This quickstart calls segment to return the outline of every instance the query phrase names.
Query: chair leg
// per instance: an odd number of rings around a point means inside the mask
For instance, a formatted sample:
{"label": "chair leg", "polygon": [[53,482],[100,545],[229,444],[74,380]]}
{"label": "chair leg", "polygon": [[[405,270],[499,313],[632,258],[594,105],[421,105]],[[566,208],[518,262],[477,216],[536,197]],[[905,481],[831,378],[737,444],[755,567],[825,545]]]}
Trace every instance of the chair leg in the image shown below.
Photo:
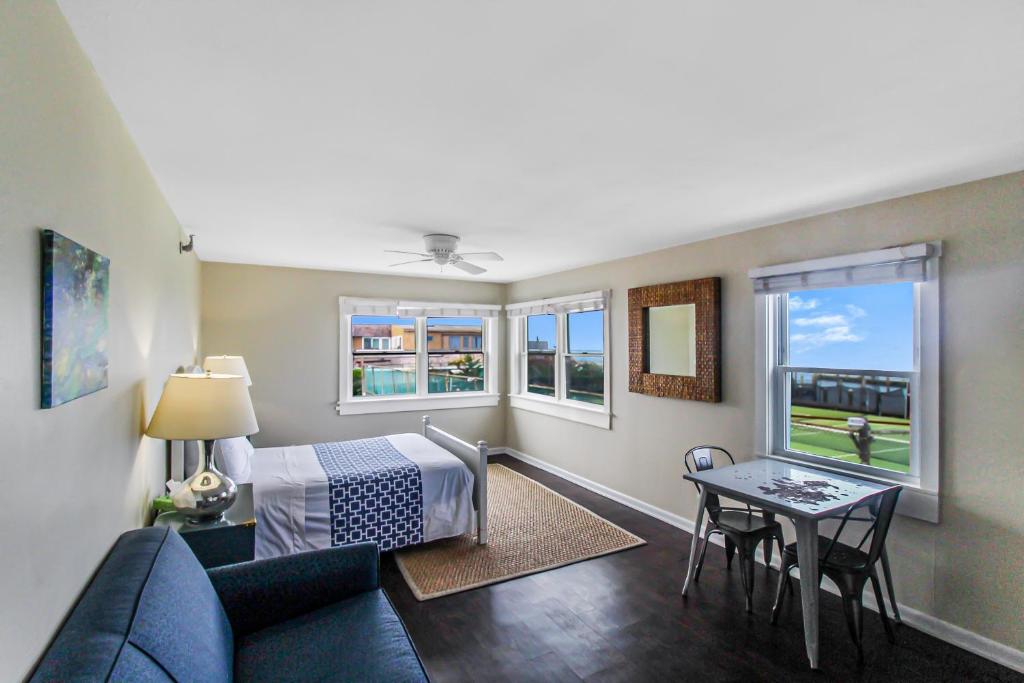
{"label": "chair leg", "polygon": [[884,544],[881,553],[881,562],[886,586],[891,607],[893,612],[893,619],[898,624],[902,623],[898,605],[896,600],[890,566],[887,554]]}
{"label": "chair leg", "polygon": [[863,651],[862,642],[863,620],[863,609],[861,595],[848,594],[843,596],[843,606],[849,632],[857,648],[858,658],[858,666],[863,665]]}
{"label": "chair leg", "polygon": [[693,578],[694,583],[698,582],[705,559],[706,552],[710,537],[712,534],[718,531],[709,525],[705,533],[701,548],[700,554]]}
{"label": "chair leg", "polygon": [[736,549],[736,546],[727,535],[725,538],[725,546],[727,561],[727,569],[731,569],[731,566]]}
{"label": "chair leg", "polygon": [[[778,546],[780,561],[780,569],[785,562],[784,539],[781,532],[776,536],[776,542]],[[787,575],[787,587],[790,591],[792,595],[792,586],[789,580],[789,578]]]}
{"label": "chair leg", "polygon": [[746,611],[753,614],[752,603],[752,599],[754,586],[755,568],[754,547],[748,547],[744,555],[742,565],[742,569],[745,574],[746,578],[744,582],[744,587],[746,591]]}
{"label": "chair leg", "polygon": [[773,544],[774,538],[768,536],[763,543],[763,552],[766,570],[766,575],[770,576],[772,556],[773,554]]}
{"label": "chair leg", "polygon": [[870,578],[878,607],[880,617],[884,627],[888,641],[893,645],[896,641],[894,631],[885,606],[879,581],[877,574],[872,573]]}
{"label": "chair leg", "polygon": [[772,609],[771,618],[771,623],[776,625],[780,613],[784,595],[787,587],[792,591],[792,587],[790,583],[790,571],[791,567],[785,564],[785,560],[783,555],[783,564],[780,568],[780,573],[775,602]]}

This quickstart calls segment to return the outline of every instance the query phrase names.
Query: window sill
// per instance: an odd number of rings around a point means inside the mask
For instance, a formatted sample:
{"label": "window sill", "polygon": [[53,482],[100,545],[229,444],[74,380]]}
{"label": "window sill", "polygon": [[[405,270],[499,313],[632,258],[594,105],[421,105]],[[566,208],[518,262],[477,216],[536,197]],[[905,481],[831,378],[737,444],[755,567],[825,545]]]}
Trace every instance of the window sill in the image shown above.
{"label": "window sill", "polygon": [[604,429],[611,429],[611,415],[604,407],[598,408],[586,407],[582,405],[574,405],[568,402],[551,399],[520,394],[509,396],[511,407],[572,421]]}
{"label": "window sill", "polygon": [[346,401],[339,401],[336,407],[339,415],[360,415],[380,413],[423,411],[446,409],[480,407],[493,407],[498,405],[500,395],[493,393],[467,393],[461,393],[427,396],[419,396],[351,399]]}
{"label": "window sill", "polygon": [[901,485],[903,489],[897,505],[897,514],[937,524],[939,520],[939,492],[925,489],[915,482],[904,479],[889,478],[881,475],[872,476],[860,472],[838,467],[832,467],[828,464],[815,460],[807,460],[786,455],[773,453],[768,455],[762,455],[758,457],[766,457],[790,463],[822,470],[844,476],[859,478],[879,483]]}

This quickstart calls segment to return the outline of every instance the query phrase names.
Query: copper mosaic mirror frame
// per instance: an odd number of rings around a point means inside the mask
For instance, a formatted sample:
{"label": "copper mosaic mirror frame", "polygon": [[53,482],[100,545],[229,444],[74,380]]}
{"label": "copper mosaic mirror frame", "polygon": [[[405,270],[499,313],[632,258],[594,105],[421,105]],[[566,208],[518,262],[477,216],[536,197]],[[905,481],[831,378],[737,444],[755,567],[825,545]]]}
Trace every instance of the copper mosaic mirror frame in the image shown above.
{"label": "copper mosaic mirror frame", "polygon": [[[721,324],[720,301],[720,277],[700,279],[628,289],[629,359],[629,391],[656,396],[713,402],[721,402],[720,328]],[[695,304],[696,376],[665,375],[648,372],[648,337],[646,309],[653,307]]]}

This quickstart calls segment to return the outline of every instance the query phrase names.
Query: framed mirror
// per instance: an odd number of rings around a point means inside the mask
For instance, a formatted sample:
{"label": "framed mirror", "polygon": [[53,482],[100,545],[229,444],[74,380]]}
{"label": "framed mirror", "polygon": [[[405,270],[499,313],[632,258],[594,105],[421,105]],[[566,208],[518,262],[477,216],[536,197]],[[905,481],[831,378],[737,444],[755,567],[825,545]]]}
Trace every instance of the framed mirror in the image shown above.
{"label": "framed mirror", "polygon": [[720,384],[720,278],[715,277],[629,289],[628,302],[629,340],[629,391],[657,396],[716,402],[721,401]]}

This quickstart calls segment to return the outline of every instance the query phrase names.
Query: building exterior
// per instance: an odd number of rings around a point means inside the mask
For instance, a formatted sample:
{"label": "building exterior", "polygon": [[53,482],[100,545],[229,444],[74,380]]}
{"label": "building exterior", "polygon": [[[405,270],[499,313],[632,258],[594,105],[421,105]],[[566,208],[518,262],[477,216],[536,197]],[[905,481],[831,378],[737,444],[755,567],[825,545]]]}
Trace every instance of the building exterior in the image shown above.
{"label": "building exterior", "polygon": [[[395,324],[352,324],[352,350],[358,352],[381,351],[379,352],[411,351],[415,350],[415,331],[413,325]],[[481,325],[438,325],[428,327],[427,351],[479,352],[483,350]]]}

